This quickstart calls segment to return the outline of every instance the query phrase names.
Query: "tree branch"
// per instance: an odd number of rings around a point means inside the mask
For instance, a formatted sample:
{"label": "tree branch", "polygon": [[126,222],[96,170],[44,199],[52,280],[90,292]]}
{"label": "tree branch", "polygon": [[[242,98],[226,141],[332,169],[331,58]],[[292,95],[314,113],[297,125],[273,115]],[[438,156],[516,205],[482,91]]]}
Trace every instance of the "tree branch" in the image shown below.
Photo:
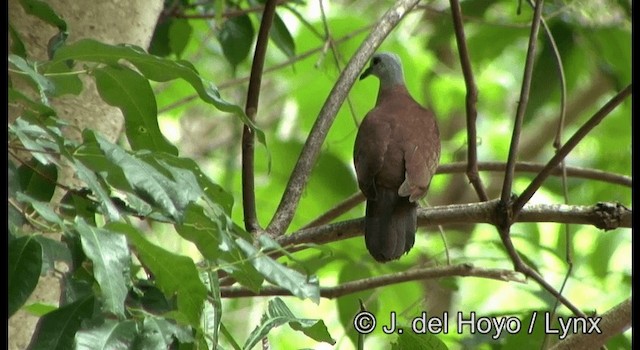
{"label": "tree branch", "polygon": [[383,16],[351,59],[335,84],[320,112],[305,143],[288,183],[276,212],[267,229],[272,236],[279,236],[285,232],[292,220],[303,190],[308,180],[312,168],[316,161],[325,138],[332,123],[340,107],[347,96],[359,73],[363,68],[370,57],[390,32],[419,0],[398,0],[394,6]]}
{"label": "tree branch", "polygon": [[[556,167],[552,169],[551,175],[559,176],[563,176],[565,171],[567,176],[595,180],[625,186],[630,188],[632,184],[632,179],[631,177],[599,170],[579,167],[567,166],[563,169],[562,167]],[[303,227],[305,229],[322,225],[329,223],[341,215],[347,212],[365,200],[365,196],[359,191],[358,191]],[[459,173],[464,172],[468,163],[464,162],[455,162],[457,163],[442,164],[437,168],[436,175]],[[515,167],[516,172],[525,172],[538,173],[546,166],[543,164],[528,162],[517,162]],[[477,164],[480,171],[486,171],[503,172],[506,167],[505,163],[499,162],[480,162]]]}
{"label": "tree branch", "polygon": [[476,127],[477,111],[476,107],[478,95],[477,87],[474,78],[466,42],[462,17],[461,8],[458,0],[450,0],[451,11],[452,13],[454,30],[464,78],[467,92],[466,97],[467,145],[467,167],[466,174],[470,182],[478,195],[480,201],[486,201],[489,199],[478,173],[477,161],[477,136]]}
{"label": "tree branch", "polygon": [[[510,270],[477,268],[470,264],[462,264],[458,265],[424,268],[395,273],[386,275],[362,279],[345,283],[337,286],[320,288],[320,296],[329,299],[337,298],[342,296],[380,287],[412,281],[456,276],[461,277],[475,277],[491,279],[502,281],[509,281],[525,283],[525,281],[520,274]],[[256,293],[243,287],[221,287],[220,292],[222,297],[231,298],[261,296],[286,296],[291,295],[291,292],[283,288],[271,285],[262,287],[260,292]]]}
{"label": "tree branch", "polygon": [[622,333],[631,327],[632,306],[630,297],[617,305],[600,316],[601,320],[598,323],[598,327],[601,332],[579,333],[575,333],[554,345],[550,350],[587,349],[597,349],[604,345],[609,338]]}
{"label": "tree branch", "polygon": [[[616,203],[599,203],[591,206],[584,206],[557,204],[548,204],[526,205],[517,218],[517,222],[547,222],[591,225],[604,230],[610,230],[618,228],[632,228],[632,210]],[[440,225],[483,223],[497,225],[499,221],[496,209],[500,202],[497,198],[486,202],[429,207],[418,209],[418,226],[423,227],[430,227]],[[300,230],[290,235],[278,237],[277,242],[283,246],[288,246],[308,243],[321,244],[337,241],[361,235],[364,224],[364,218],[359,218],[335,223],[327,225]]]}
{"label": "tree branch", "polygon": [[[269,39],[269,33],[274,17],[277,0],[267,0],[265,5],[257,40],[251,72],[245,111],[250,121],[254,121],[258,106],[260,91],[262,74],[267,47]],[[243,207],[245,226],[246,230],[250,232],[254,232],[261,229],[257,219],[254,179],[254,155],[255,141],[253,133],[249,126],[244,124],[242,138],[242,175]]]}
{"label": "tree branch", "polygon": [[513,214],[515,217],[525,204],[533,195],[549,175],[552,169],[554,169],[579,142],[615,108],[631,94],[632,86],[630,83],[628,86],[617,94],[610,100],[599,110],[579,129],[575,133],[556,153],[549,161],[545,167],[532,181],[529,185],[516,200],[513,206]]}
{"label": "tree branch", "polygon": [[513,132],[510,144],[506,170],[502,190],[501,199],[505,208],[505,226],[509,225],[513,218],[508,207],[510,206],[513,177],[515,169],[515,165],[517,156],[521,130],[525,112],[528,103],[531,80],[536,51],[538,35],[544,0],[536,0],[534,15],[532,21],[528,48],[519,102],[516,114]]}

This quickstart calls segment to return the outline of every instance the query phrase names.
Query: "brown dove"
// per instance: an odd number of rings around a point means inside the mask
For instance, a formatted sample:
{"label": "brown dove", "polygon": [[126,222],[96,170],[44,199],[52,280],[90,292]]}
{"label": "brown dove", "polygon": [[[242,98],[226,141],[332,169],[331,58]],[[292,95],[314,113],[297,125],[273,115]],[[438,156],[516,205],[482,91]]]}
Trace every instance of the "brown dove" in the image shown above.
{"label": "brown dove", "polygon": [[365,236],[366,247],[376,261],[385,262],[398,259],[413,247],[417,225],[417,201],[425,196],[439,162],[441,149],[438,127],[433,112],[424,108],[413,99],[406,88],[401,61],[397,55],[390,53],[377,53],[372,58],[370,65],[360,77],[360,81],[370,75],[378,76],[380,83],[376,105],[364,118],[359,128],[354,145],[354,162],[359,188],[366,197]]}

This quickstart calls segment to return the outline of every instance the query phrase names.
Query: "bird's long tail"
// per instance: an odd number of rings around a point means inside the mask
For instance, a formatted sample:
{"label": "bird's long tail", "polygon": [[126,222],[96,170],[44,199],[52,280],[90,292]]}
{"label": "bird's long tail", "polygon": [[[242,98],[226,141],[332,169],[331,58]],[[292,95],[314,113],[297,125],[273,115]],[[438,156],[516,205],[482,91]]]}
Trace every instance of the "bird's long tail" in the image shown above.
{"label": "bird's long tail", "polygon": [[393,189],[377,188],[377,195],[375,200],[367,200],[365,223],[365,238],[366,246],[371,255],[378,261],[383,262],[389,261],[397,259],[412,248],[415,240],[417,209],[417,204],[409,201],[408,197],[400,197]]}

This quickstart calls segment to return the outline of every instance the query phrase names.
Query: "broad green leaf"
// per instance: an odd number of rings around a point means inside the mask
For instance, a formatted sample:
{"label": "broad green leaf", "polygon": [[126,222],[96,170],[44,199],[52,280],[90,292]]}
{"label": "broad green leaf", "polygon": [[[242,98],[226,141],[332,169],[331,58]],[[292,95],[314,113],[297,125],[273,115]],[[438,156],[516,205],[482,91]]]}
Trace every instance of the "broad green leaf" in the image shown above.
{"label": "broad green leaf", "polygon": [[103,349],[126,350],[134,348],[136,337],[139,332],[137,324],[134,320],[129,320],[119,321],[110,319],[106,319],[101,325],[94,328],[79,330],[75,337],[75,350],[86,350]]}
{"label": "broad green leaf", "polygon": [[78,159],[74,159],[74,165],[78,178],[85,182],[98,198],[103,213],[110,221],[116,221],[120,219],[121,215],[118,209],[113,202],[105,187],[98,178],[95,173],[88,168]]}
{"label": "broad green leaf", "polygon": [[172,54],[171,48],[169,42],[169,34],[172,22],[178,19],[170,18],[166,20],[158,23],[155,28],[151,42],[148,50],[149,54],[164,57],[168,56]]}
{"label": "broad green leaf", "polygon": [[178,149],[164,137],[160,130],[157,119],[157,108],[154,95],[148,80],[129,68],[121,66],[97,68],[94,72],[97,89],[105,102],[120,109],[125,117],[125,129],[128,140],[133,150],[139,150],[144,149],[173,154],[178,154]]}
{"label": "broad green leaf", "polygon": [[169,46],[176,57],[180,58],[186,47],[191,36],[193,29],[188,20],[186,19],[175,19],[171,21],[168,38],[169,40]]}
{"label": "broad green leaf", "polygon": [[92,134],[97,141],[106,158],[115,165],[121,167],[125,177],[129,183],[132,189],[136,189],[136,194],[146,200],[149,200],[166,212],[177,221],[181,220],[183,210],[190,202],[198,200],[202,194],[192,190],[186,189],[178,183],[166,175],[158,171],[151,165],[143,160],[137,155],[129,153],[120,147],[108,141],[101,136],[93,134],[90,130],[85,130],[85,134]]}
{"label": "broad green leaf", "polygon": [[27,55],[25,46],[22,39],[19,34],[11,24],[9,24],[9,32],[11,43],[9,52],[16,55],[26,59]]}
{"label": "broad green leaf", "polygon": [[274,328],[282,325],[288,323],[292,329],[302,332],[309,337],[320,342],[325,342],[334,345],[335,341],[331,336],[322,320],[308,319],[297,318],[280,298],[277,297],[269,301],[267,312],[262,315],[260,325],[255,328],[249,336],[242,349],[251,349]]}
{"label": "broad green leaf", "polygon": [[8,290],[9,316],[13,315],[27,300],[37,285],[40,276],[42,261],[42,249],[39,243],[35,240],[33,236],[24,236],[9,241],[8,248],[8,279],[7,284]]}
{"label": "broad green leaf", "polygon": [[87,256],[93,263],[93,269],[95,278],[100,286],[104,310],[121,318],[124,318],[124,304],[128,291],[128,285],[130,277],[130,270],[131,258],[126,238],[121,234],[109,231],[101,228],[90,226],[81,218],[76,219],[76,228],[80,235],[83,249]]}
{"label": "broad green leaf", "polygon": [[47,78],[52,81],[55,87],[54,91],[50,95],[58,97],[66,94],[79,95],[83,90],[83,84],[79,76],[86,73],[85,71],[81,70],[73,71],[74,67],[71,60],[64,60],[62,61],[58,61],[48,64],[44,67]]}
{"label": "broad green leaf", "polygon": [[93,314],[95,301],[93,296],[89,296],[74,302],[63,306],[58,309],[47,314],[39,320],[35,333],[28,347],[29,350],[64,350],[73,349],[75,335],[80,327],[83,320],[91,318]]}
{"label": "broad green leaf", "polygon": [[55,268],[55,262],[60,261],[66,262],[68,266],[71,266],[71,254],[68,246],[58,240],[49,238],[43,235],[35,235],[34,238],[41,246],[42,250],[42,269],[41,274],[47,273]]}
{"label": "broad green leaf", "polygon": [[57,168],[54,164],[45,165],[41,163],[31,160],[21,165],[18,169],[18,173],[20,180],[20,185],[23,193],[39,201],[48,202],[52,197],[56,187],[58,173]]}
{"label": "broad green leaf", "polygon": [[49,202],[45,202],[39,201],[29,196],[22,193],[18,193],[16,197],[17,200],[24,203],[29,203],[32,207],[42,218],[51,223],[57,224],[59,227],[63,227],[64,225],[63,221],[57,213],[51,208],[51,204]]}
{"label": "broad green leaf", "polygon": [[58,307],[53,305],[46,304],[40,303],[35,303],[27,305],[26,305],[21,309],[28,313],[35,316],[40,317],[41,317],[49,313],[58,309]]}
{"label": "broad green leaf", "polygon": [[[20,117],[8,126],[10,134],[16,135],[26,149],[28,149],[36,160],[45,165],[52,163],[57,165],[58,161],[56,154],[59,153],[59,148],[58,144],[51,134],[53,127],[49,127],[49,131],[39,124],[34,123],[34,121],[27,117]],[[62,136],[56,135],[57,139]],[[59,132],[59,129],[53,133]]]}
{"label": "broad green leaf", "polygon": [[104,228],[124,233],[131,243],[135,246],[138,257],[154,276],[158,287],[168,296],[177,296],[178,312],[184,316],[189,325],[198,328],[204,301],[206,297],[206,289],[199,278],[197,269],[192,259],[172,253],[149,242],[135,227],[122,223],[110,223]]}
{"label": "broad green leaf", "polygon": [[246,258],[245,254],[236,246],[227,223],[230,219],[225,215],[216,215],[193,203],[185,208],[183,223],[175,225],[176,231],[184,238],[194,243],[205,258],[217,263],[218,266],[233,276],[240,284],[245,286],[256,292],[259,291],[263,281],[262,277]]}
{"label": "broad green leaf", "polygon": [[24,9],[27,14],[33,15],[47,23],[52,25],[56,27],[61,31],[66,31],[67,27],[66,22],[59,16],[55,12],[48,3],[38,0],[20,0],[20,3]]}
{"label": "broad green leaf", "polygon": [[254,267],[270,282],[287,289],[294,295],[302,299],[308,298],[316,303],[319,303],[319,287],[316,275],[309,276],[305,276],[295,270],[289,268],[276,261],[270,257],[266,256],[263,252],[256,249],[252,244],[241,238],[237,238],[235,243],[243,250]]}
{"label": "broad green leaf", "polygon": [[292,36],[281,17],[276,13],[274,17],[273,25],[270,30],[270,36],[276,45],[287,57],[291,57],[295,56],[295,43]]}
{"label": "broad green leaf", "polygon": [[266,146],[265,134],[247,117],[242,108],[223,99],[214,84],[202,78],[192,64],[183,60],[174,61],[151,55],[145,52],[142,48],[130,45],[107,45],[91,39],[83,39],[63,47],[57,51],[53,61],[48,67],[56,66],[61,61],[74,60],[104,63],[117,66],[119,60],[124,59],[133,64],[147,79],[164,82],[181,78],[189,83],[196,91],[201,99],[222,111],[232,113],[240,117],[243,122],[255,131],[259,142]]}
{"label": "broad green leaf", "polygon": [[8,96],[9,102],[14,103],[19,103],[24,105],[25,107],[34,112],[40,117],[44,117],[55,116],[56,112],[48,106],[38,101],[34,101],[30,98],[25,95],[21,92],[12,88],[8,88]]}
{"label": "broad green leaf", "polygon": [[[219,185],[215,183],[206,175],[202,171],[196,162],[189,158],[181,158],[166,154],[154,154],[153,156],[158,164],[170,172],[176,179],[181,177],[181,173],[187,174],[185,171],[192,173],[196,180],[199,188],[203,192],[208,203],[213,208],[220,206],[228,216],[231,214],[234,199],[232,195]],[[151,155],[143,156],[144,160],[150,158]]]}
{"label": "broad green leaf", "polygon": [[192,343],[194,340],[190,329],[184,326],[180,326],[165,318],[153,317],[144,317],[141,335],[139,333],[139,349],[170,349],[174,339],[178,339],[181,343]]}
{"label": "broad green leaf", "polygon": [[8,58],[9,62],[32,80],[36,85],[40,94],[41,101],[45,104],[48,104],[48,100],[46,94],[52,93],[55,89],[55,85],[46,77],[40,73],[36,71],[36,70],[31,63],[19,56],[10,53]]}
{"label": "broad green leaf", "polygon": [[248,15],[242,15],[228,19],[224,22],[218,34],[218,39],[221,45],[225,57],[231,64],[234,68],[240,63],[247,58],[251,50],[255,33],[252,23]]}

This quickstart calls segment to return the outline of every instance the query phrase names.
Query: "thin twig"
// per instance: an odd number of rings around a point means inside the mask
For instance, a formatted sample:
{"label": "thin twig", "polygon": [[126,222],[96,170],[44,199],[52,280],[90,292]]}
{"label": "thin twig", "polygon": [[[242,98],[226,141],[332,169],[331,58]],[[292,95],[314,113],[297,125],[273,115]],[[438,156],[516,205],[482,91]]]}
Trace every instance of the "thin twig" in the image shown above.
{"label": "thin twig", "polygon": [[630,83],[628,86],[617,94],[610,100],[599,110],[581,127],[571,137],[556,153],[529,185],[519,196],[513,205],[513,214],[515,217],[525,204],[533,195],[549,175],[552,169],[556,168],[558,165],[575,146],[597,125],[614,109],[626,99],[631,94],[632,86]]}
{"label": "thin twig", "polygon": [[[525,283],[525,281],[520,274],[510,270],[477,268],[470,264],[460,264],[447,266],[423,268],[374,277],[348,282],[337,286],[320,288],[320,297],[332,299],[359,292],[385,286],[413,281],[455,276],[462,277],[474,277],[490,279],[501,281]],[[257,293],[243,287],[220,287],[221,296],[227,298],[249,297],[260,296],[284,296],[291,295],[290,291],[280,287],[270,285],[264,287]]]}
{"label": "thin twig", "polygon": [[473,73],[469,55],[467,48],[462,17],[461,8],[458,0],[450,0],[451,11],[453,19],[453,23],[459,55],[467,92],[466,99],[467,143],[467,167],[466,174],[470,182],[478,195],[480,201],[486,201],[489,199],[478,172],[477,161],[477,136],[476,127],[477,111],[476,107],[478,96],[478,92]]}
{"label": "thin twig", "polygon": [[353,56],[331,91],[316,120],[298,159],[276,212],[267,229],[271,235],[278,236],[284,233],[290,224],[300,199],[301,195],[310,175],[311,170],[317,159],[322,145],[330,127],[340,107],[346,98],[359,73],[363,68],[369,58],[390,32],[419,0],[398,0],[394,6],[379,20],[375,27]]}
{"label": "thin twig", "polygon": [[[323,50],[323,46],[320,46],[293,57],[292,57],[285,61],[264,70],[263,75],[265,74],[274,72],[289,66],[299,61],[319,52]],[[175,108],[177,108],[185,104],[195,100],[199,97],[196,93],[183,98],[177,101],[159,109],[159,113],[163,113]],[[244,77],[238,78],[223,82],[217,86],[217,90],[221,91],[238,85],[249,81],[249,75]],[[373,25],[367,25],[339,38],[334,43],[339,44],[345,42],[366,31],[371,29]]]}
{"label": "thin twig", "polygon": [[360,203],[364,201],[365,197],[362,193],[358,191],[353,195],[338,204],[333,208],[323,214],[306,225],[301,228],[304,229],[319,226],[330,222],[344,213],[356,206]]}
{"label": "thin twig", "polygon": [[505,225],[508,226],[513,218],[510,214],[511,195],[514,172],[523,121],[529,97],[529,93],[533,68],[536,54],[537,40],[542,12],[543,4],[544,0],[536,0],[536,4],[534,14],[532,21],[528,47],[519,102],[516,114],[512,137],[510,144],[506,170],[501,195],[501,199],[505,209]]}
{"label": "thin twig", "polygon": [[[595,180],[627,187],[632,187],[632,177],[595,169],[585,168],[572,166],[565,166],[567,176],[586,179]],[[436,174],[441,174],[460,173],[464,171],[466,166],[466,162],[457,162],[455,163],[443,164],[438,167]],[[538,173],[545,168],[545,164],[529,162],[516,162],[516,172],[525,172]],[[506,164],[502,162],[478,162],[478,169],[481,171],[494,171],[499,172],[504,171]],[[558,176],[562,176],[563,169],[557,166],[551,168],[551,175]]]}
{"label": "thin twig", "polygon": [[[245,110],[246,114],[251,121],[255,121],[258,106],[263,68],[267,48],[269,40],[269,33],[275,13],[275,9],[278,2],[277,0],[267,0],[265,5],[257,40],[251,72],[250,77],[246,106]],[[256,212],[256,203],[254,181],[254,154],[255,140],[253,132],[249,126],[244,124],[242,138],[242,175],[243,207],[245,226],[246,230],[250,232],[254,232],[260,229]]]}

